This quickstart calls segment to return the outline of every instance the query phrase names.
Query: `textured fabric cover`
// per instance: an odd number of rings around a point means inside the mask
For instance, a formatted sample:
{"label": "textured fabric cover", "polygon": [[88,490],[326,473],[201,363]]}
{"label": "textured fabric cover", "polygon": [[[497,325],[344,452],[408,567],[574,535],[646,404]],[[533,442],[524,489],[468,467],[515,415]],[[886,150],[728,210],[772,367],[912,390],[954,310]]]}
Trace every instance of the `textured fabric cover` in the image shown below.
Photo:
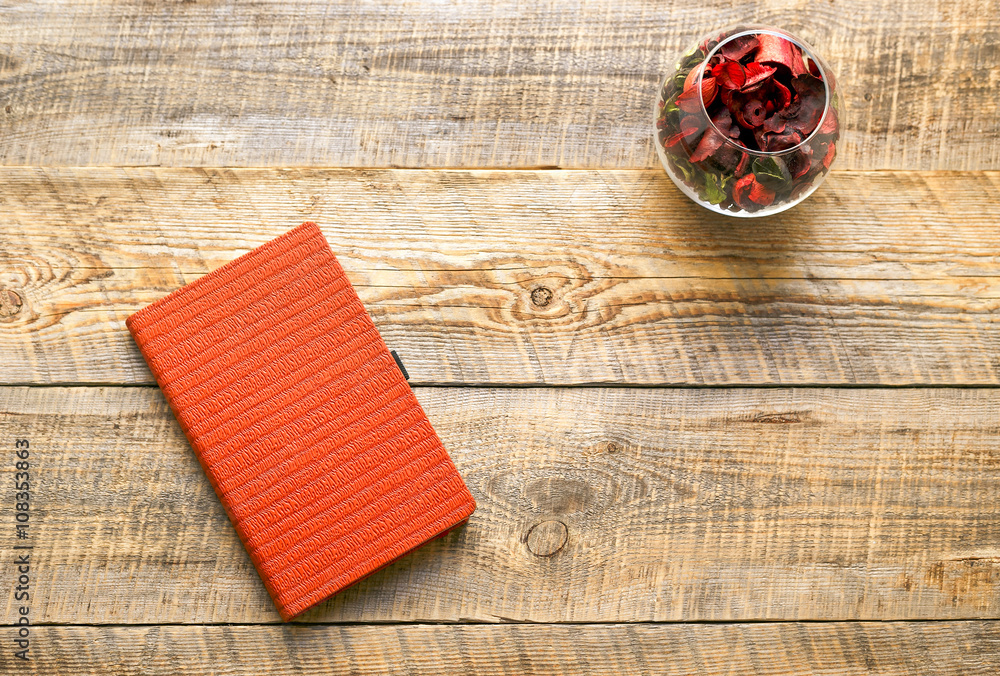
{"label": "textured fabric cover", "polygon": [[126,322],[283,618],[287,620],[466,520],[476,507],[472,497],[316,224],[306,223],[133,314]]}

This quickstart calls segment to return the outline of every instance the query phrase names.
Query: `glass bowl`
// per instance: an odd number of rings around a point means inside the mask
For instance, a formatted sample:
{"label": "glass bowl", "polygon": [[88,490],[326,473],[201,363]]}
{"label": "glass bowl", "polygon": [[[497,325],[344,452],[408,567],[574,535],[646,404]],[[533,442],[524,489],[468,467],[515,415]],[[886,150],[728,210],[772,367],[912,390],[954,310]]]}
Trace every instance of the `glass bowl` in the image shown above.
{"label": "glass bowl", "polygon": [[776,214],[798,204],[820,186],[834,160],[842,122],[841,99],[833,73],[809,45],[787,31],[765,26],[738,26],[708,35],[681,56],[674,71],[663,80],[655,107],[655,146],[667,173],[681,191],[704,208],[729,216],[754,217]]}

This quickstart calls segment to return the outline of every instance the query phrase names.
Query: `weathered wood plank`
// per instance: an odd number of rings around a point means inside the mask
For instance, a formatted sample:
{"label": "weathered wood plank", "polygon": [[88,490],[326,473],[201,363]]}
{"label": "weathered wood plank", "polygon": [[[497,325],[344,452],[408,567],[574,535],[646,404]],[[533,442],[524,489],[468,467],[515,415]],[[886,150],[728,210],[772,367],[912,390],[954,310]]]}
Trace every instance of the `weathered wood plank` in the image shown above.
{"label": "weathered wood plank", "polygon": [[[305,615],[303,621],[662,621],[667,620],[996,618],[1000,612],[1000,389],[759,389],[418,388],[418,396],[478,501],[479,509],[465,528],[416,552]],[[29,439],[32,455],[32,621],[63,623],[229,623],[278,621],[278,616],[157,388],[75,388],[0,388],[0,483],[10,486],[15,438]],[[0,505],[5,541],[14,544],[11,494]],[[17,602],[5,595],[3,622],[15,620]]]}
{"label": "weathered wood plank", "polygon": [[366,2],[315,0],[190,3],[139,0],[58,3],[36,0],[0,6],[0,164],[42,165],[285,166],[399,166],[648,168],[654,166],[651,112],[657,85],[679,52],[705,32],[737,22],[763,22],[801,32],[838,70],[848,103],[847,134],[838,166],[853,169],[1000,169],[1000,8],[996,0],[930,3],[919,0],[785,0],[733,3],[728,1],[651,3],[643,1],[424,3],[405,0]]}
{"label": "weathered wood plank", "polygon": [[76,169],[0,169],[0,351],[5,357],[0,383],[153,382],[123,324],[128,314],[306,219],[318,221],[389,344],[400,351],[416,383],[952,384],[996,385],[1000,380],[1000,237],[1000,173],[836,173],[808,203],[776,218],[747,223],[726,220],[689,203],[661,172],[326,170]]}
{"label": "weathered wood plank", "polygon": [[32,662],[20,663],[6,650],[0,653],[0,668],[16,669],[18,674],[67,674],[102,673],[180,676],[213,672],[224,664],[226,674],[284,675],[299,674],[394,674],[444,676],[453,674],[574,676],[582,674],[748,675],[771,676],[800,674],[948,676],[993,676],[1000,668],[1000,623],[988,621],[915,623],[764,623],[721,625],[562,625],[230,626],[151,626],[133,627],[47,626],[33,628]]}

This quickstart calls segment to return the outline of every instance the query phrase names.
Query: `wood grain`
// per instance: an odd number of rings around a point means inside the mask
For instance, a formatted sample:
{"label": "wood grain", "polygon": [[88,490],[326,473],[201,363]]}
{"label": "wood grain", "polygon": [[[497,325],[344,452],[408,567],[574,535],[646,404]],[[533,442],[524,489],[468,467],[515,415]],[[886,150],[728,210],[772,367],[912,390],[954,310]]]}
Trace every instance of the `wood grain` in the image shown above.
{"label": "wood grain", "polygon": [[[418,396],[480,506],[466,527],[418,551],[303,616],[303,622],[435,621],[630,622],[638,621],[995,618],[1000,611],[1000,437],[1000,389],[767,389],[417,388]],[[277,622],[278,616],[157,388],[0,388],[0,439],[13,458],[14,438],[28,438],[32,451],[33,621],[40,623],[217,623]],[[14,620],[17,604],[6,594],[2,621]],[[9,486],[13,463],[0,464],[0,482]],[[3,500],[0,519],[12,525],[12,502]],[[11,574],[0,570],[0,587]]]}
{"label": "wood grain", "polygon": [[60,3],[36,0],[0,6],[0,164],[40,165],[529,167],[650,168],[657,162],[652,145],[652,108],[657,85],[680,53],[704,33],[737,22],[762,22],[796,31],[813,44],[839,74],[848,105],[847,134],[838,154],[840,168],[1000,170],[1000,4],[995,0],[931,3],[920,0],[770,0],[765,2],[605,0],[466,3],[450,2],[315,0],[240,2],[95,1]]}
{"label": "wood grain", "polygon": [[[1000,237],[1000,173],[837,173],[805,204],[779,217],[746,224],[709,213],[686,200],[660,171],[419,171],[415,170],[0,169],[0,309],[0,350],[5,356],[0,383],[151,383],[152,379],[124,326],[125,316],[307,219],[318,221],[390,347],[399,351],[415,383],[554,384],[602,383],[667,384],[945,384],[992,385],[1000,384]],[[16,294],[22,305],[3,304],[3,290]]]}
{"label": "wood grain", "polygon": [[712,625],[555,625],[453,626],[431,625],[373,626],[173,626],[109,627],[47,626],[34,628],[33,662],[22,664],[5,651],[0,652],[0,668],[17,669],[17,674],[61,674],[110,673],[116,676],[169,674],[252,673],[263,676],[301,674],[357,674],[449,676],[454,674],[563,676],[581,674],[747,675],[768,676],[800,674],[950,676],[993,676],[1000,667],[1000,625],[995,621],[920,623],[807,623]]}

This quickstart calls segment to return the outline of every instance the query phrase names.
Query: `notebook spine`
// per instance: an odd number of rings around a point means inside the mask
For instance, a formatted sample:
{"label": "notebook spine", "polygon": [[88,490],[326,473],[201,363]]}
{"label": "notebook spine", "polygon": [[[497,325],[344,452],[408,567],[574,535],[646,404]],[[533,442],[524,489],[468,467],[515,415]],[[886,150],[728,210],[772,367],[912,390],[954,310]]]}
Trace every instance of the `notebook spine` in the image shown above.
{"label": "notebook spine", "polygon": [[[248,543],[248,535],[240,522],[233,514],[225,494],[221,491],[216,477],[212,469],[205,461],[205,450],[198,437],[191,432],[192,423],[188,421],[183,409],[177,405],[160,370],[156,365],[156,361],[150,353],[145,339],[140,332],[144,325],[141,315],[132,315],[126,319],[126,326],[139,348],[169,406],[191,447],[222,506],[256,569],[260,572],[262,561]],[[269,594],[282,613],[285,613],[277,599],[278,592],[274,589],[265,575],[260,576]]]}

